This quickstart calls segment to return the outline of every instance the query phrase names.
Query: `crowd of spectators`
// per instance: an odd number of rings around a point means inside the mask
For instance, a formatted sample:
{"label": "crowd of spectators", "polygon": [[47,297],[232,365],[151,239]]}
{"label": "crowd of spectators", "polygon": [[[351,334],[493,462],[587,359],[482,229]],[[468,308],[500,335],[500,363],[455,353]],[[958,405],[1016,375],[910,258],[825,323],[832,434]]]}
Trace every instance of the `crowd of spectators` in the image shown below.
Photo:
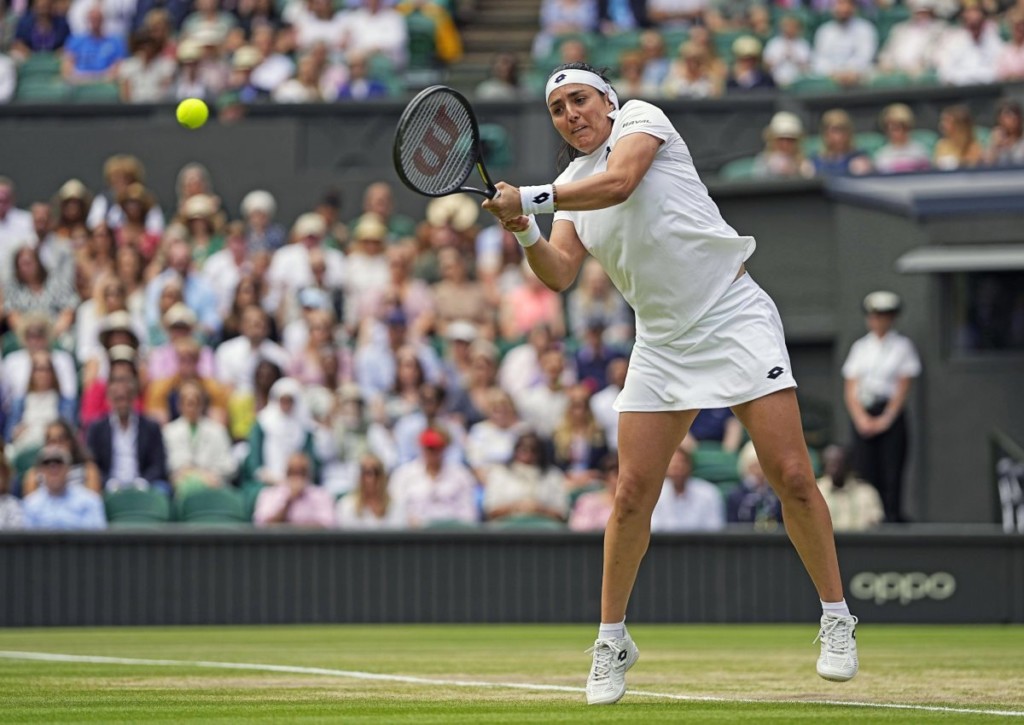
{"label": "crowd of spectators", "polygon": [[[200,164],[187,164],[177,176],[177,198],[164,207],[149,190],[141,161],[119,154],[105,163],[105,187],[94,192],[72,178],[50,198],[19,206],[14,181],[0,176],[0,429],[4,434],[0,471],[0,527],[102,528],[113,501],[143,491],[186,511],[212,490],[236,494],[254,524],[353,528],[469,526],[490,522],[601,530],[609,514],[617,477],[615,396],[622,389],[635,330],[631,311],[595,261],[585,264],[578,283],[564,298],[536,282],[514,237],[497,226],[480,226],[478,202],[462,195],[434,200],[420,222],[396,212],[388,183],[367,186],[358,217],[342,221],[340,195],[331,190],[294,220],[280,218],[274,196],[259,188],[246,194],[237,211],[224,207],[211,174]],[[759,523],[771,509],[770,490],[753,474],[750,445],[736,458],[744,432],[728,411],[706,411],[673,460],[655,519],[659,530],[715,529],[731,522]],[[723,479],[699,480],[704,449],[730,456]]]}
{"label": "crowd of spectators", "polygon": [[425,0],[352,0],[334,5],[328,0],[103,0],[0,0],[0,103],[16,96],[28,100],[120,100],[127,103],[159,103],[197,96],[224,109],[260,102],[308,103],[377,98],[400,92],[405,79],[421,86],[439,77],[439,72],[462,56],[461,38],[444,2]]}

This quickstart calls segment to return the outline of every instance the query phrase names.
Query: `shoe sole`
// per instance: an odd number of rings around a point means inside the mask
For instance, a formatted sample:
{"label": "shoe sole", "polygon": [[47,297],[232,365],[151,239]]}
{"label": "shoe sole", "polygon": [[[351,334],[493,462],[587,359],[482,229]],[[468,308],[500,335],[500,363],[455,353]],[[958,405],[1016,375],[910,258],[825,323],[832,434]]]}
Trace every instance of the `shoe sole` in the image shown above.
{"label": "shoe sole", "polygon": [[[624,684],[621,692],[616,693],[614,697],[595,700],[591,700],[588,694],[587,701],[587,705],[611,705],[616,703],[626,694],[626,688]],[[639,649],[634,649],[635,655],[627,661],[624,674],[629,671],[639,658]]]}
{"label": "shoe sole", "polygon": [[828,681],[837,682],[845,682],[850,680],[857,675],[857,671],[851,674],[835,673],[824,672],[817,670],[820,677]]}

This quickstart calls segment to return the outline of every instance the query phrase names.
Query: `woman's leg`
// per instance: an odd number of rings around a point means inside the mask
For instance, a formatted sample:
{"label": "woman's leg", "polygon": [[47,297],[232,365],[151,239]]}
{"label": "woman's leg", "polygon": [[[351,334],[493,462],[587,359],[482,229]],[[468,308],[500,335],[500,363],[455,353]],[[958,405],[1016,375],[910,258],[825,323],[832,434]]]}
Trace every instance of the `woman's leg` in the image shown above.
{"label": "woman's leg", "polygon": [[601,614],[603,623],[617,623],[623,620],[639,566],[649,544],[651,516],[661,492],[668,464],[675,450],[685,436],[698,411],[624,412],[619,417],[619,476],[612,512],[605,532]]}
{"label": "woman's leg", "polygon": [[746,428],[756,449],[761,467],[782,503],[785,528],[814,584],[822,601],[839,602],[844,598],[830,514],[816,484],[804,438],[795,390],[789,388],[734,407],[733,411]]}

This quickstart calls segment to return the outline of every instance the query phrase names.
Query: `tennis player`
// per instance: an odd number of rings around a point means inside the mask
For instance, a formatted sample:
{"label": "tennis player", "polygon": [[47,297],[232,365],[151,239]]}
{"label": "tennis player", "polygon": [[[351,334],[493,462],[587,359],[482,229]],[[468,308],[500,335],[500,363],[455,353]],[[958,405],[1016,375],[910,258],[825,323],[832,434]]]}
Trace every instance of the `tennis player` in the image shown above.
{"label": "tennis player", "polygon": [[[632,99],[621,107],[607,79],[586,63],[571,63],[553,70],[546,84],[546,105],[570,163],[552,184],[517,187],[498,182],[499,195],[482,203],[519,241],[533,270],[548,287],[559,292],[570,286],[588,253],[597,259],[636,313],[637,335],[624,387],[618,397],[620,477],[605,537],[600,626],[585,694],[589,704],[613,704],[625,694],[625,672],[638,660],[639,652],[625,626],[626,609],[640,563],[649,545],[651,515],[661,491],[668,463],[700,409],[730,407],[749,432],[763,469],[782,502],[786,529],[821,599],[819,676],[843,682],[858,673],[854,618],[844,599],[829,511],[818,490],[803,436],[793,377],[780,318],[772,299],[745,272],[744,263],[755,250],[754,238],[737,234],[724,220],[698,176],[686,144],[659,107]],[[533,215],[554,214],[550,239],[544,239]]]}

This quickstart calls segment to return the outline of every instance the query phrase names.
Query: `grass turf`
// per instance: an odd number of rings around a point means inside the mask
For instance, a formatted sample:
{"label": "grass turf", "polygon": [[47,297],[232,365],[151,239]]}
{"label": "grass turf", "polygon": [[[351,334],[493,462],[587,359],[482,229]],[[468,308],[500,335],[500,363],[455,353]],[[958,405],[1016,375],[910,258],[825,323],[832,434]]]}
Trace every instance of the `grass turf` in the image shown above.
{"label": "grass turf", "polygon": [[[853,682],[842,684],[824,682],[814,674],[813,626],[639,626],[631,627],[642,657],[629,676],[630,690],[732,699],[712,702],[659,699],[629,693],[616,707],[587,708],[580,693],[366,681],[318,674],[100,663],[22,661],[0,658],[0,698],[3,722],[134,722],[243,721],[372,723],[655,722],[724,723],[742,718],[765,723],[839,723],[1004,722],[1005,716],[812,704],[805,701],[834,700],[1024,712],[1020,675],[1024,668],[1024,627],[864,626],[858,632],[862,672]],[[0,649],[129,658],[271,664],[458,680],[535,683],[581,688],[590,660],[582,651],[593,637],[593,627],[575,626],[356,626],[226,627],[9,630],[0,632]]]}

